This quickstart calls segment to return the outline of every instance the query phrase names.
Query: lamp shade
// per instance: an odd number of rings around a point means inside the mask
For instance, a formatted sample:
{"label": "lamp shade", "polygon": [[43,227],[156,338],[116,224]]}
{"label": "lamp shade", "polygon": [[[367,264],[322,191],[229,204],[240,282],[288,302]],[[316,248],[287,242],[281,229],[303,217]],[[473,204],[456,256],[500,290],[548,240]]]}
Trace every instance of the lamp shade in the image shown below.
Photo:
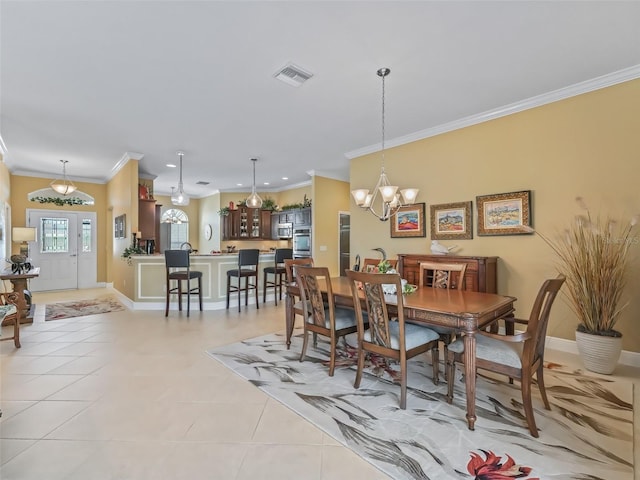
{"label": "lamp shade", "polygon": [[36,240],[36,228],[28,227],[12,227],[12,241],[17,243],[20,242],[27,242]]}

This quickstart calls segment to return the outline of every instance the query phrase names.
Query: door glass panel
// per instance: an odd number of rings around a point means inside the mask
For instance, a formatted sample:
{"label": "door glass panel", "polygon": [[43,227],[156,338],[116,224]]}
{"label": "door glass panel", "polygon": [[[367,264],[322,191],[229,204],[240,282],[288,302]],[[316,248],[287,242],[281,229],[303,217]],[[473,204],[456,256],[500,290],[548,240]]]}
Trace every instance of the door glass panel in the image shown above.
{"label": "door glass panel", "polygon": [[40,233],[41,231],[40,246],[41,244],[40,253],[64,253],[69,251],[69,220],[64,218],[41,218]]}
{"label": "door glass panel", "polygon": [[92,239],[91,235],[92,231],[91,220],[89,219],[82,219],[82,232],[81,236],[82,242],[82,247],[81,251],[84,253],[88,253],[91,252]]}

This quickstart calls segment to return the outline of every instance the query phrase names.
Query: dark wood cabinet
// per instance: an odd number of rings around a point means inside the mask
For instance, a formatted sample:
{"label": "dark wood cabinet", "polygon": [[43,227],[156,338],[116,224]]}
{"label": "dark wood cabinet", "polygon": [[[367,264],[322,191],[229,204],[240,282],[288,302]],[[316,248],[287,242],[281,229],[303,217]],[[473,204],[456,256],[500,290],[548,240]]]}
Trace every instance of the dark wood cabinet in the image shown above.
{"label": "dark wood cabinet", "polygon": [[294,227],[301,226],[310,226],[312,222],[311,208],[302,208],[294,211],[294,221],[293,223]]}
{"label": "dark wood cabinet", "polygon": [[271,225],[272,219],[271,210],[260,210],[260,238],[263,239],[270,240],[272,237],[272,230]]}
{"label": "dark wood cabinet", "polygon": [[141,239],[146,240],[152,239],[153,241],[157,240],[156,235],[156,200],[139,199],[138,228],[141,233]]}
{"label": "dark wood cabinet", "polygon": [[221,221],[222,231],[221,240],[252,240],[271,239],[271,211],[245,207],[239,207],[238,209],[229,211],[227,215],[222,216]]}
{"label": "dark wood cabinet", "polygon": [[398,254],[398,268],[399,274],[411,284],[419,284],[419,263],[422,261],[427,261],[443,263],[466,263],[467,267],[465,275],[465,290],[489,293],[497,293],[497,261],[498,257],[480,257],[449,255],[404,254]]}

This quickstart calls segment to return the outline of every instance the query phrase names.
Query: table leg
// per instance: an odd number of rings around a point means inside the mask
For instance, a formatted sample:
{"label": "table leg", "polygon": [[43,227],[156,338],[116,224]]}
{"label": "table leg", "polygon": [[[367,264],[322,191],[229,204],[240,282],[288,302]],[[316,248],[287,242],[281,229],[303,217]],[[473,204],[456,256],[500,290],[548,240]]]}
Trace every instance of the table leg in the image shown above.
{"label": "table leg", "polygon": [[467,413],[466,417],[468,422],[468,428],[473,431],[476,420],[475,409],[476,385],[476,343],[475,332],[465,332],[464,341],[464,356],[465,378],[466,391],[467,409]]}
{"label": "table leg", "polygon": [[285,295],[285,303],[286,325],[286,345],[288,350],[290,347],[294,324],[294,316],[293,307],[294,303],[293,300],[292,295],[287,292]]}
{"label": "table leg", "polygon": [[13,287],[13,291],[18,294],[18,300],[17,304],[18,314],[18,321],[21,323],[29,323],[33,321],[30,317],[30,305],[27,304],[26,299],[24,293],[27,287],[27,283],[26,279],[10,279]]}

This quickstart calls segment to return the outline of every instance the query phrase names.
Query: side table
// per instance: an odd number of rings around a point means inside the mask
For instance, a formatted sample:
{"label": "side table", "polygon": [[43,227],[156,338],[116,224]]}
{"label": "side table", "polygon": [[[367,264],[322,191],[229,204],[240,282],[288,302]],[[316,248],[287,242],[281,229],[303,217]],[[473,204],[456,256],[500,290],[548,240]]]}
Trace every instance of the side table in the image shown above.
{"label": "side table", "polygon": [[33,319],[33,314],[35,310],[35,304],[28,305],[24,293],[27,288],[27,280],[32,278],[39,277],[40,267],[36,267],[25,273],[13,273],[9,270],[2,271],[0,274],[0,280],[8,280],[12,283],[14,292],[18,294],[18,307],[19,323],[32,323]]}

